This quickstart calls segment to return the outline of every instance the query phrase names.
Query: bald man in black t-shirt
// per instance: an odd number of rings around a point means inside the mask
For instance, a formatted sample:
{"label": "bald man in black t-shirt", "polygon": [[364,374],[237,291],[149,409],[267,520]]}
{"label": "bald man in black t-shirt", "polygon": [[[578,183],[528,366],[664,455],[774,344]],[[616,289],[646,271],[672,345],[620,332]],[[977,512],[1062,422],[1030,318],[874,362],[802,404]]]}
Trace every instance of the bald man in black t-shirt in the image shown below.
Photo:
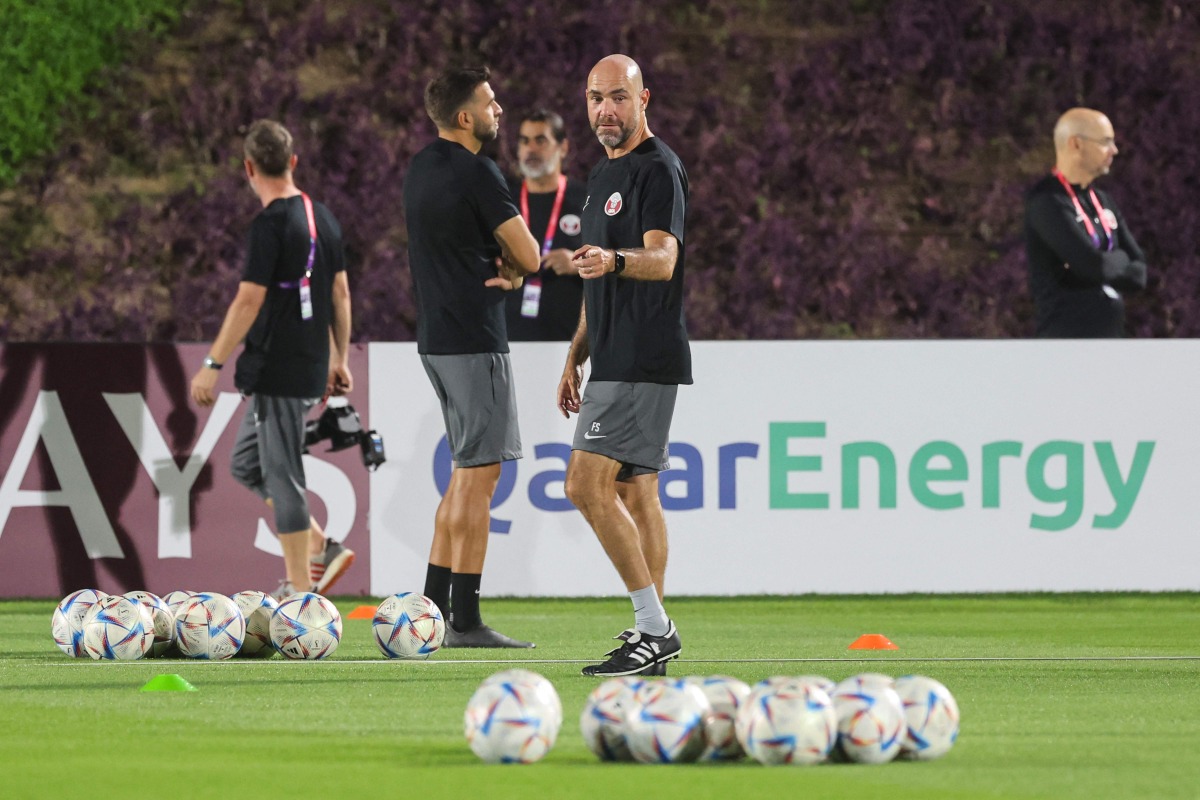
{"label": "bald man in black t-shirt", "polygon": [[504,311],[505,292],[521,288],[524,275],[539,271],[539,247],[511,199],[507,184],[493,161],[478,154],[484,142],[496,138],[502,111],[489,84],[487,68],[446,70],[429,83],[425,93],[426,109],[438,129],[438,138],[415,156],[404,180],[404,201],[409,240],[409,256],[418,308],[418,352],[441,404],[454,466],[448,487],[437,510],[424,594],[449,615],[444,647],[530,647],[534,644],[510,638],[483,624],[479,609],[479,590],[488,541],[491,501],[505,461],[522,457]]}
{"label": "bald man in black t-shirt", "polygon": [[[650,97],[637,64],[624,55],[604,58],[590,71],[586,91],[590,122],[607,155],[591,172],[582,217],[583,246],[574,253],[584,286],[584,307],[558,390],[558,404],[565,417],[575,412],[579,417],[566,479],[566,493],[590,524],[628,590],[635,612],[635,625],[617,636],[622,642],[602,664],[585,666],[583,675],[606,677],[637,674],[664,675],[666,662],[681,654],[681,640],[661,601],[667,556],[667,528],[659,497],[658,471],[668,468],[669,433],[678,384],[692,384],[690,351],[683,312],[688,178],[677,155],[649,131],[645,111]],[[591,357],[592,371],[581,400],[583,365]]]}

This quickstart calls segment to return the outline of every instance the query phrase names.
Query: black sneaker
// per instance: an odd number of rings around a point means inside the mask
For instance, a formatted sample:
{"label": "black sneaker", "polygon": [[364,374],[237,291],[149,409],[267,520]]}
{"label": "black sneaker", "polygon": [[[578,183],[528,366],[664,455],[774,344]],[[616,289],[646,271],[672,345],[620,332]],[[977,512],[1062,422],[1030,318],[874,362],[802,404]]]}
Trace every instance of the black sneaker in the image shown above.
{"label": "black sneaker", "polygon": [[[648,666],[636,674],[648,677],[663,677],[667,675],[667,661],[662,661]],[[635,628],[629,628],[612,638],[626,642],[637,632]],[[611,657],[620,650],[620,646],[607,652],[604,656]]]}
{"label": "black sneaker", "polygon": [[612,652],[608,660],[601,664],[584,667],[581,673],[586,676],[611,677],[639,674],[644,674],[645,670],[655,667],[679,656],[682,650],[681,641],[673,622],[670,622],[668,632],[662,636],[655,636],[635,630],[631,633],[627,631],[617,637],[624,640],[623,644]]}
{"label": "black sneaker", "polygon": [[494,648],[527,649],[537,647],[534,643],[514,639],[492,629],[484,623],[467,631],[457,631],[451,626],[447,626],[443,644],[443,648]]}

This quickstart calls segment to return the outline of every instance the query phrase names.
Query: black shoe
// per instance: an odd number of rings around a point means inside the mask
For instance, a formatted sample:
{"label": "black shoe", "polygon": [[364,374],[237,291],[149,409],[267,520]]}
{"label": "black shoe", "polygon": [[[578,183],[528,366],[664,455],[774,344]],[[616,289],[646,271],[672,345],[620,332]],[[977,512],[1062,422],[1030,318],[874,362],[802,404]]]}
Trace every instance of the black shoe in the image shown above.
{"label": "black shoe", "polygon": [[646,669],[655,667],[679,656],[682,650],[681,641],[673,622],[670,622],[668,632],[662,636],[655,636],[638,631],[626,632],[616,637],[624,640],[624,644],[617,648],[604,663],[583,667],[582,674],[586,676],[613,677],[640,674]]}
{"label": "black shoe", "polygon": [[[667,675],[667,662],[663,661],[648,666],[636,674],[648,677],[663,677]],[[612,638],[626,642],[637,632],[635,628],[629,628]],[[620,646],[607,652],[604,656],[611,657],[620,650]]]}
{"label": "black shoe", "polygon": [[496,648],[527,649],[537,647],[534,643],[517,640],[496,631],[485,624],[480,625],[467,631],[457,631],[451,626],[447,626],[443,644],[443,648]]}

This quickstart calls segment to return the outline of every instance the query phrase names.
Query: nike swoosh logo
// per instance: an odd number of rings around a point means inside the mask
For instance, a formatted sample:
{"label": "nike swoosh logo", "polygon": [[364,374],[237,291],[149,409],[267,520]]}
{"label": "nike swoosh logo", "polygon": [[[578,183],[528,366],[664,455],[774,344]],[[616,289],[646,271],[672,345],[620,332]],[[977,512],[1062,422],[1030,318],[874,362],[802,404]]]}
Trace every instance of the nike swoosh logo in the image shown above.
{"label": "nike swoosh logo", "polygon": [[602,438],[606,438],[606,435],[593,435],[589,433],[585,433],[584,438],[588,440]]}

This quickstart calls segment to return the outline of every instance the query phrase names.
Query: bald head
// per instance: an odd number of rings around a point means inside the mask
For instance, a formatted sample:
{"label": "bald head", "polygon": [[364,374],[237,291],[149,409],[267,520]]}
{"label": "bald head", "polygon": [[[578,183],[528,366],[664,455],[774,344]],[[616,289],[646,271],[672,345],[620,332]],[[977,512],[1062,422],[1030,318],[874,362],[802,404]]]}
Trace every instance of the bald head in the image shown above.
{"label": "bald head", "polygon": [[1054,128],[1054,141],[1056,150],[1061,150],[1067,147],[1070,137],[1079,137],[1095,139],[1113,138],[1113,128],[1111,123],[1103,113],[1092,109],[1077,107],[1069,110],[1061,115]]}
{"label": "bald head", "polygon": [[625,55],[616,54],[600,59],[589,74],[585,92],[588,104],[589,122],[598,139],[607,149],[610,157],[618,157],[635,148],[652,135],[646,122],[645,112],[650,92],[644,87],[641,70],[635,61]]}
{"label": "bald head", "polygon": [[1085,186],[1095,179],[1108,173],[1117,151],[1113,126],[1107,116],[1096,110],[1085,108],[1072,108],[1061,115],[1054,128],[1054,141],[1056,153],[1056,166],[1073,183]]}
{"label": "bald head", "polygon": [[593,68],[589,75],[588,82],[589,89],[596,84],[611,85],[619,83],[624,85],[634,94],[639,94],[644,87],[641,70],[637,63],[629,57],[621,54],[613,54],[601,59]]}

